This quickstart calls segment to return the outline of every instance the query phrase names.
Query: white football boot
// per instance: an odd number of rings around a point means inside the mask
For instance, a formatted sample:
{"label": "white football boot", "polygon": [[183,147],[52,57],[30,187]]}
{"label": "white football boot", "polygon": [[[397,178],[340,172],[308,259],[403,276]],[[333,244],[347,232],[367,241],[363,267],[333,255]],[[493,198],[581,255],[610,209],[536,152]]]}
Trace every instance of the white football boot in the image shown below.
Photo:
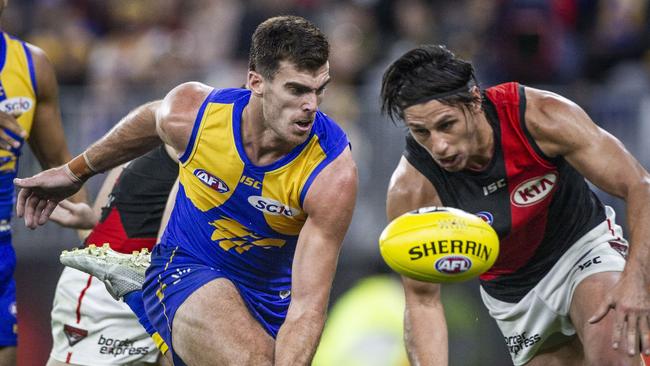
{"label": "white football boot", "polygon": [[60,256],[60,262],[66,266],[71,267],[91,275],[101,280],[105,284],[106,288],[113,298],[117,300],[121,299],[126,294],[133,291],[141,289],[145,278],[145,272],[150,264],[150,253],[145,247],[140,251],[135,251],[131,254],[126,254],[117,252],[111,249],[109,245],[105,243],[101,248],[91,244],[86,247],[81,249],[76,248],[70,251],[64,250]]}

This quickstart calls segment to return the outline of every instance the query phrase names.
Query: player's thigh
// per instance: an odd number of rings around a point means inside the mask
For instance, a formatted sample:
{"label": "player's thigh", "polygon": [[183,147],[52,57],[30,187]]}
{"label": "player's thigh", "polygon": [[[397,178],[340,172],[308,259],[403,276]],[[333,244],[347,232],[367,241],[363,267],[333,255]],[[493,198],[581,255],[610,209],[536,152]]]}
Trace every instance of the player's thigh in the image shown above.
{"label": "player's thigh", "polygon": [[544,350],[537,353],[525,366],[582,366],[583,364],[584,356],[582,352],[582,345],[576,335],[572,340]]}
{"label": "player's thigh", "polygon": [[187,365],[271,365],[273,361],[274,341],[265,331],[249,312],[236,287],[228,280],[224,278],[220,278],[210,281],[190,295],[177,311],[174,317],[172,330],[173,348]]}
{"label": "player's thigh", "polygon": [[589,276],[579,283],[574,293],[570,309],[570,316],[583,345],[586,365],[640,365],[640,357],[628,357],[625,352],[627,348],[624,336],[622,339],[622,343],[618,350],[612,349],[612,340],[615,315],[613,309],[599,322],[591,325],[588,320],[593,316],[610,289],[617,283],[621,276],[621,272],[600,272]]}

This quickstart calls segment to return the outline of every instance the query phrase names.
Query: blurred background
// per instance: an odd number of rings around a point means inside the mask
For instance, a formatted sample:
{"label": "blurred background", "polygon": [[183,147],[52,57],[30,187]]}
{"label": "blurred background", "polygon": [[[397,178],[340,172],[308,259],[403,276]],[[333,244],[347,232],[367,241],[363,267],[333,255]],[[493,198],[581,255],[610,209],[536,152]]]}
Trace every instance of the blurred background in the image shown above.
{"label": "blurred background", "polygon": [[[403,357],[386,355],[401,350],[401,321],[403,302],[400,286],[381,261],[376,241],[385,224],[385,193],[389,177],[401,155],[406,129],[392,124],[379,114],[380,78],[386,66],[408,49],[423,43],[442,43],[462,57],[474,62],[482,88],[512,80],[557,92],[578,102],[596,122],[622,140],[647,169],[650,165],[650,8],[648,0],[247,0],[10,0],[1,21],[2,29],[44,49],[56,67],[60,87],[61,106],[67,140],[74,156],[111,128],[118,119],[140,103],[163,97],[170,88],[183,81],[198,80],[217,87],[234,87],[245,83],[249,39],[256,25],[268,17],[283,14],[303,15],[320,26],[330,39],[332,80],[321,108],[338,121],[350,136],[360,173],[360,192],[353,222],[342,253],[331,302],[344,299],[347,308],[330,317],[332,324],[375,312],[375,319],[385,319],[380,327],[370,319],[358,336],[344,326],[326,333],[346,354],[328,354],[318,359],[322,365],[404,365]],[[44,365],[51,343],[49,316],[55,285],[62,268],[58,261],[59,251],[79,244],[74,233],[49,224],[32,232],[16,219],[14,229],[18,261],[19,365]],[[475,282],[443,287],[450,337],[451,365],[510,365],[501,334],[482,306]],[[27,148],[22,159],[19,176],[31,175],[40,169]],[[625,218],[622,203],[604,195],[603,200],[618,209],[620,221]],[[89,190],[93,199],[104,176],[90,179]],[[359,282],[361,290],[341,296]]]}

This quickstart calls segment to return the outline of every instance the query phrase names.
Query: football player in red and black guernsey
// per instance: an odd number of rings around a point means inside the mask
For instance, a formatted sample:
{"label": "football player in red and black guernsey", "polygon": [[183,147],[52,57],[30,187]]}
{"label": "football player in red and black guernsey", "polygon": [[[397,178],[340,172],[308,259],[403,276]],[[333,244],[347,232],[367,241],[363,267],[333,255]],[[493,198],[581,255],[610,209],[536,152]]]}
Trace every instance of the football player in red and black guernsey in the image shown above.
{"label": "football player in red and black guernsey", "polygon": [[[500,237],[500,255],[493,267],[480,277],[482,298],[503,333],[505,343],[515,365],[639,365],[639,353],[650,355],[650,302],[648,260],[650,254],[650,178],[648,173],[616,138],[597,126],[581,108],[571,101],[551,92],[528,87],[512,82],[481,90],[475,78],[473,66],[457,57],[443,46],[425,45],[407,52],[386,69],[382,86],[382,110],[394,120],[402,120],[409,129],[405,153],[394,172],[388,190],[387,213],[390,220],[410,210],[433,205],[457,207],[480,216],[494,227]],[[420,282],[404,278],[406,293],[405,327],[408,352],[412,363],[420,365],[447,365],[448,359],[446,323],[440,299],[440,284]],[[603,205],[584,180],[626,201],[631,249],[614,219],[614,210]]]}

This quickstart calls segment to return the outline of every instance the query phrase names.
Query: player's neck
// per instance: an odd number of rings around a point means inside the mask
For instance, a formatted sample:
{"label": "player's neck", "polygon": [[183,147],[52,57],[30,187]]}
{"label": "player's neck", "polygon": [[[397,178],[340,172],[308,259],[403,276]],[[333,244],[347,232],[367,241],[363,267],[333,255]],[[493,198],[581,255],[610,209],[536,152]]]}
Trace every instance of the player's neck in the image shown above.
{"label": "player's neck", "polygon": [[271,164],[280,159],[291,151],[296,146],[288,146],[285,141],[281,140],[274,131],[266,126],[261,105],[260,100],[253,96],[248,104],[244,109],[242,113],[241,132],[242,145],[249,160],[254,164],[260,166]]}
{"label": "player's neck", "polygon": [[477,130],[475,143],[476,149],[468,164],[467,169],[473,171],[482,171],[489,165],[494,155],[494,132],[484,113],[479,113],[474,116]]}

